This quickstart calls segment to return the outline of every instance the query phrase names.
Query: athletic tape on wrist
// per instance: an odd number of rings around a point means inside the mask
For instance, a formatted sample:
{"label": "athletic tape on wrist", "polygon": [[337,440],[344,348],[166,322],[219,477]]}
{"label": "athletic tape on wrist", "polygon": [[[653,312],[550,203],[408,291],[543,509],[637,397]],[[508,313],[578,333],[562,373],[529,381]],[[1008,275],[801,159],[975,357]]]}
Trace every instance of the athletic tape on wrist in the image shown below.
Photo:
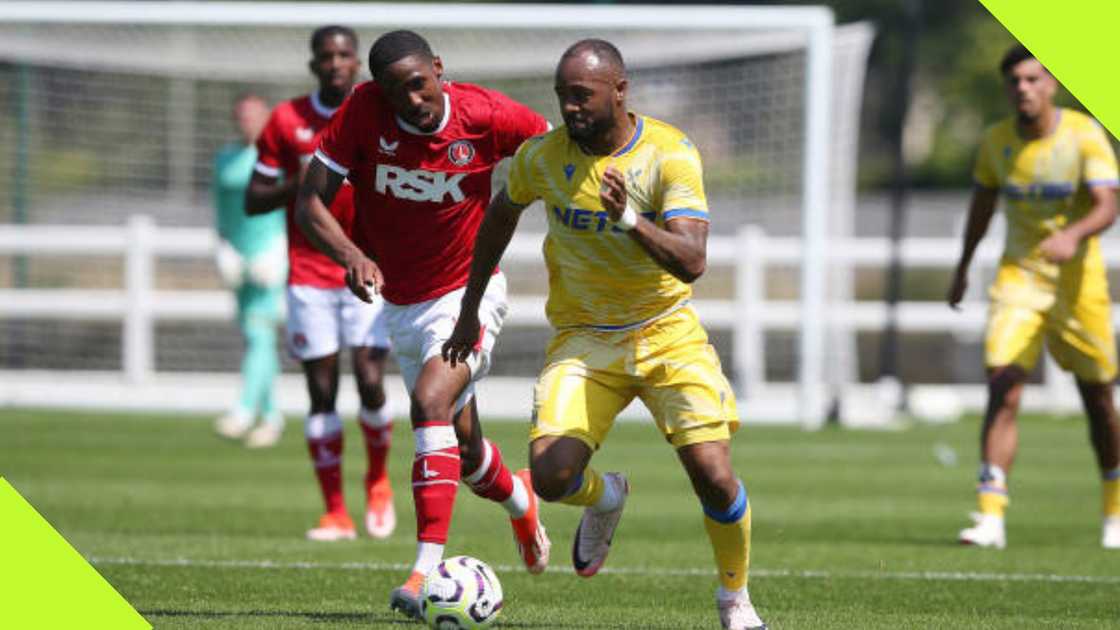
{"label": "athletic tape on wrist", "polygon": [[625,231],[630,231],[636,227],[638,220],[638,214],[634,208],[630,205],[628,203],[623,213],[615,223],[618,228]]}

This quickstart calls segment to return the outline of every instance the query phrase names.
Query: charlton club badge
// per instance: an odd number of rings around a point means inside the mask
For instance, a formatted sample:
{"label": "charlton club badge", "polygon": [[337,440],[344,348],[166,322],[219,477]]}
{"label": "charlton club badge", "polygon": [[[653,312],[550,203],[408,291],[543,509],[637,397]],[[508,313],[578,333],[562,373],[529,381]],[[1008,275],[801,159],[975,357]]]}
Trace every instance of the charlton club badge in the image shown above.
{"label": "charlton club badge", "polygon": [[448,157],[451,162],[458,166],[464,166],[471,162],[475,155],[475,149],[470,141],[466,140],[459,140],[452,143],[448,149]]}

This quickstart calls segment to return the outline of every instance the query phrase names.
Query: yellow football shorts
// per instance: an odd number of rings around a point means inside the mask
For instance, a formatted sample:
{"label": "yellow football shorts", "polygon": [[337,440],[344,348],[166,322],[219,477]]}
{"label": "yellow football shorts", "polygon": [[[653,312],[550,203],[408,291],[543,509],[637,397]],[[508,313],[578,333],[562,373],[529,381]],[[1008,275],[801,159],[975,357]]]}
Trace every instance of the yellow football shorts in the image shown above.
{"label": "yellow football shorts", "polygon": [[1085,383],[1109,383],[1117,376],[1117,356],[1111,320],[1111,306],[1105,273],[1065,273],[1055,285],[1015,265],[1001,265],[990,291],[991,301],[985,346],[986,366],[992,368],[1016,364],[1029,372],[1035,366],[1044,342],[1058,364]]}
{"label": "yellow football shorts", "polygon": [[595,451],[603,443],[617,415],[637,396],[649,409],[663,435],[676,449],[691,444],[729,439],[739,424],[736,402],[731,386],[722,371],[719,359],[692,307],[687,306],[636,329],[621,331],[604,331],[588,328],[560,329],[549,344],[545,366],[534,388],[533,418],[530,441],[545,436],[566,436],[578,438]]}

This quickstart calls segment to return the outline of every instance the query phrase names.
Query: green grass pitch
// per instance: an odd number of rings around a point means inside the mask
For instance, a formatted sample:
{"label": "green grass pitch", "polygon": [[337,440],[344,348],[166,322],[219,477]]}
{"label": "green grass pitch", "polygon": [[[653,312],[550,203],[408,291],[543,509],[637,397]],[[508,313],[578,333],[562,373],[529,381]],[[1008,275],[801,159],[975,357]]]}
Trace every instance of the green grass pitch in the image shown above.
{"label": "green grass pitch", "polygon": [[[901,432],[799,431],[794,429],[745,427],[734,440],[734,463],[748,486],[754,517],[751,592],[761,613],[772,629],[885,628],[1115,628],[1120,626],[1120,553],[1100,550],[1099,487],[1083,421],[1029,416],[1022,421],[1022,447],[1013,480],[1006,552],[961,548],[953,541],[973,504],[977,420]],[[202,418],[105,415],[0,410],[0,472],[157,628],[410,628],[386,607],[388,592],[404,578],[412,558],[414,529],[407,475],[412,447],[407,425],[397,423],[391,466],[401,524],[389,541],[307,543],[302,534],[319,515],[320,505],[298,423],[292,423],[279,448],[254,453],[217,439]],[[650,424],[619,424],[593,463],[601,470],[624,470],[633,488],[605,573],[587,581],[570,569],[570,540],[580,513],[565,506],[545,506],[543,514],[554,544],[552,567],[534,578],[519,569],[505,513],[461,488],[447,552],[479,556],[496,567],[507,594],[500,628],[719,628],[712,598],[716,582],[699,510],[674,455]],[[348,420],[344,464],[350,510],[356,520],[364,508],[360,493],[364,454],[357,426]],[[527,425],[518,421],[485,425],[513,467],[525,463]]]}

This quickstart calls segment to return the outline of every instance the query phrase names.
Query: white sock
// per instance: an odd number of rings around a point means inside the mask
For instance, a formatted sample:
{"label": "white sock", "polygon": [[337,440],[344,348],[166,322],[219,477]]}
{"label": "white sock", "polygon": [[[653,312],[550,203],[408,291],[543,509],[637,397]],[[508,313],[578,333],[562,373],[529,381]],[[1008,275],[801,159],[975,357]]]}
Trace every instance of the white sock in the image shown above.
{"label": "white sock", "polygon": [[749,602],[749,595],[747,587],[746,585],[741,589],[737,591],[727,591],[721,584],[717,591],[717,598],[721,601],[725,601],[742,598],[746,598]]}
{"label": "white sock", "polygon": [[623,495],[618,486],[604,475],[603,478],[604,489],[599,501],[591,509],[601,513],[609,512],[617,509],[622,505]]}
{"label": "white sock", "polygon": [[999,466],[982,461],[978,475],[979,480],[981,484],[991,481],[995,482],[1003,486],[1007,486],[1007,481],[1005,471]]}
{"label": "white sock", "polygon": [[523,517],[526,513],[529,507],[529,499],[528,492],[521,478],[516,475],[512,475],[513,489],[509,498],[502,502],[503,506],[512,519],[518,519]]}
{"label": "white sock", "polygon": [[412,571],[421,573],[426,576],[432,572],[441,561],[443,556],[444,548],[443,544],[427,542],[419,542],[417,548],[417,556]]}
{"label": "white sock", "polygon": [[387,404],[382,407],[377,409],[372,409],[362,406],[359,412],[359,420],[368,427],[375,428],[382,428],[388,425],[392,419],[386,412]]}

